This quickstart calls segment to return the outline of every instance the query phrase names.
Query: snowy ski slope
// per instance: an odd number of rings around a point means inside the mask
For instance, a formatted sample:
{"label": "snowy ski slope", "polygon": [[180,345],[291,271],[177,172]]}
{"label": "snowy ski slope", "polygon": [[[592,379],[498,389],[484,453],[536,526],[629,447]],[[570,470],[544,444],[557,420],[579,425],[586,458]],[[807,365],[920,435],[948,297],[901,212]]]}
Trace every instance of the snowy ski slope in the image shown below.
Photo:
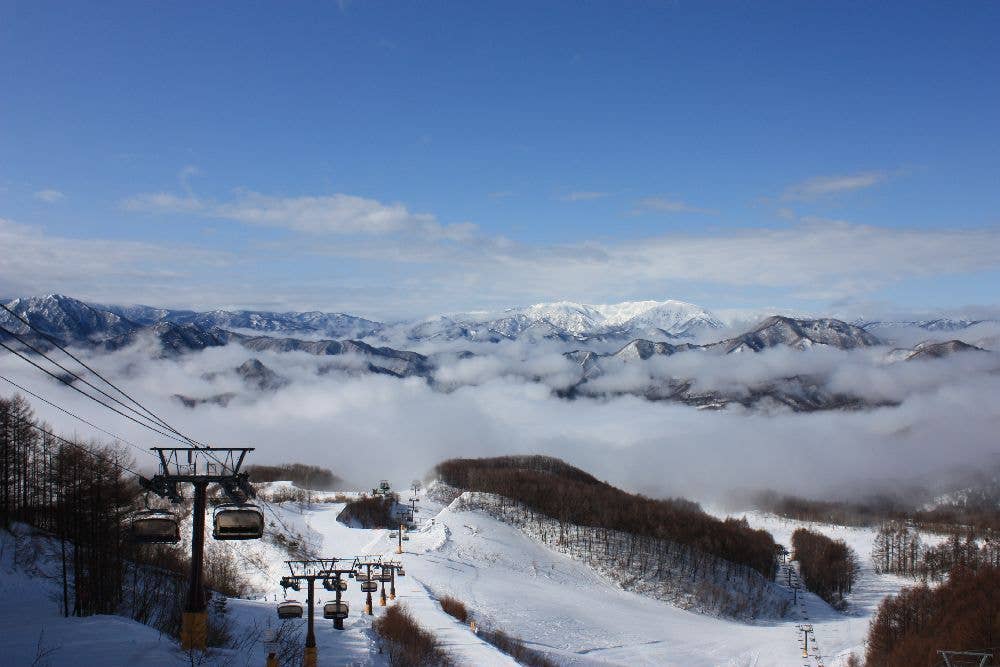
{"label": "snowy ski slope", "polygon": [[[418,528],[404,544],[403,561],[408,575],[397,582],[397,602],[405,603],[459,665],[512,665],[516,663],[441,610],[437,598],[450,594],[464,601],[482,627],[502,629],[563,665],[791,666],[841,666],[852,649],[861,653],[869,621],[880,599],[910,582],[903,578],[873,573],[868,563],[874,531],[832,526],[810,526],[854,546],[863,564],[862,575],[845,614],[836,611],[809,593],[784,618],[751,625],[689,612],[620,589],[587,566],[540,545],[519,530],[479,512],[448,508],[422,496],[418,513]],[[59,616],[57,582],[36,577],[24,578],[14,574],[12,539],[5,537],[0,573],[0,595],[23,604],[0,609],[0,648],[8,665],[32,665],[41,632],[44,646],[53,649],[47,664],[99,665],[134,664],[171,665],[191,664],[170,640],[150,628],[117,616],[65,620]],[[311,505],[290,502],[274,506],[283,523],[306,538],[307,547],[322,556],[396,555],[389,531],[350,528],[335,521],[344,504],[320,501]],[[231,543],[244,560],[248,575],[261,588],[258,600],[230,600],[228,606],[237,634],[277,627],[274,604],[283,594],[276,581],[286,570],[283,561],[289,556],[272,541]],[[365,598],[353,580],[344,596],[352,608],[343,632],[333,630],[331,621],[316,620],[320,665],[384,665],[369,618],[360,614]],[[788,546],[792,530],[804,524],[753,513],[746,515],[752,525],[770,530],[778,541]],[[220,650],[212,664],[264,664],[264,646],[259,643],[239,656]],[[813,624],[809,657],[802,658],[800,623]],[[321,589],[316,593],[319,606],[332,595]],[[290,595],[304,601],[305,591]]]}

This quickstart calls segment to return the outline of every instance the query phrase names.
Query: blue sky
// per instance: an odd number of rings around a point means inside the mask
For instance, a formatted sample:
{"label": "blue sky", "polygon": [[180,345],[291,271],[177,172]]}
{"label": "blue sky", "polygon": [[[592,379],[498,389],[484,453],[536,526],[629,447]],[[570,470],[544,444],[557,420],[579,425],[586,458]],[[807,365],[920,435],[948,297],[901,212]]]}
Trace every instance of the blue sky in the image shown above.
{"label": "blue sky", "polygon": [[671,2],[355,3],[0,3],[0,239],[9,252],[0,269],[0,295],[65,292],[94,300],[200,307],[322,308],[388,318],[566,299],[588,302],[680,298],[714,308],[784,307],[814,311],[863,314],[901,310],[996,310],[1000,280],[1000,40],[1000,3]]}

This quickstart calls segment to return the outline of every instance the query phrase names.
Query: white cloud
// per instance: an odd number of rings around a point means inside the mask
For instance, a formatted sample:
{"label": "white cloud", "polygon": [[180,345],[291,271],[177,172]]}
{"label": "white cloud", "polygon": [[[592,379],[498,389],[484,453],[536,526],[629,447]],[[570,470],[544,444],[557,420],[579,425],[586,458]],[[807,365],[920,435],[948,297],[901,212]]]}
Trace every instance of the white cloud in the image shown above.
{"label": "white cloud", "polygon": [[48,203],[53,203],[63,199],[65,196],[63,192],[53,189],[44,189],[34,193],[34,197],[39,200]]}
{"label": "white cloud", "polygon": [[632,210],[632,215],[637,215],[649,213],[684,213],[707,214],[713,215],[719,213],[716,210],[694,206],[683,201],[676,199],[655,196],[641,199],[637,202]]}
{"label": "white cloud", "polygon": [[384,204],[376,200],[342,194],[314,197],[299,197],[277,198],[249,192],[232,202],[221,204],[213,208],[212,215],[218,217],[251,224],[288,228],[309,233],[351,233],[382,234],[400,231],[410,227],[434,222],[434,216],[427,214],[413,214],[401,203]]}
{"label": "white cloud", "polygon": [[120,203],[120,207],[124,210],[132,212],[194,212],[203,210],[206,206],[203,202],[193,195],[180,196],[166,192],[137,194],[124,200]]}
{"label": "white cloud", "polygon": [[870,188],[883,183],[889,179],[889,173],[882,171],[868,171],[853,174],[815,177],[793,185],[785,189],[781,199],[787,201],[808,201],[838,194]]}
{"label": "white cloud", "polygon": [[442,244],[426,239],[346,239],[328,243],[298,240],[275,246],[275,250],[363,260],[384,275],[392,268],[394,288],[403,288],[408,314],[415,315],[566,299],[584,302],[621,300],[637,294],[681,294],[713,285],[740,299],[764,289],[773,290],[768,299],[854,299],[900,281],[922,277],[1000,269],[1000,257],[993,249],[1000,246],[1000,228],[934,230],[889,228],[810,218],[804,225],[698,234],[667,234],[625,241],[592,241],[543,246],[475,233],[460,243]]}
{"label": "white cloud", "polygon": [[7,250],[4,261],[0,265],[0,281],[5,295],[34,295],[57,292],[98,300],[117,300],[129,296],[158,296],[167,300],[169,294],[197,293],[206,289],[191,275],[196,272],[221,270],[233,263],[235,258],[227,253],[211,251],[196,247],[101,239],[78,239],[48,235],[39,229],[0,218],[0,245]]}
{"label": "white cloud", "polygon": [[558,197],[559,200],[569,202],[589,201],[608,197],[610,193],[598,191],[574,191]]}
{"label": "white cloud", "polygon": [[410,233],[424,236],[432,240],[464,240],[475,232],[476,226],[468,222],[443,225],[432,214],[411,212],[403,203],[384,203],[377,200],[339,193],[325,196],[275,197],[251,191],[240,191],[233,200],[226,202],[213,202],[198,198],[193,195],[180,196],[165,192],[136,195],[121,202],[121,207],[126,211],[143,212],[197,213],[203,216],[230,220],[249,225],[282,228],[310,234],[363,235],[383,235],[395,233]]}

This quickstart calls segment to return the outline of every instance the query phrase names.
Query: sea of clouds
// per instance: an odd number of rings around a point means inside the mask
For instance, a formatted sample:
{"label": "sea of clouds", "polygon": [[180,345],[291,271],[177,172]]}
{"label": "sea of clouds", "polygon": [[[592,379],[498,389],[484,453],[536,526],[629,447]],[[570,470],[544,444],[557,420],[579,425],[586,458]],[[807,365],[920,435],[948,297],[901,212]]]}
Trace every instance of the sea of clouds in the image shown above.
{"label": "sea of clouds", "polygon": [[[632,363],[608,364],[606,374],[592,382],[608,396],[567,400],[555,395],[580,379],[580,367],[562,355],[566,348],[556,343],[473,344],[465,347],[476,355],[462,359],[453,348],[440,352],[432,380],[367,374],[356,357],[318,357],[302,353],[254,353],[234,344],[171,359],[158,358],[150,340],[112,354],[88,352],[86,360],[186,434],[215,446],[256,446],[252,459],[260,464],[299,461],[327,467],[363,489],[382,477],[400,484],[423,477],[443,458],[532,453],[560,457],[622,487],[656,496],[682,496],[711,501],[736,490],[766,488],[818,497],[836,496],[849,488],[874,489],[964,466],[995,465],[998,459],[1000,367],[996,354],[974,354],[922,361],[889,362],[890,347],[851,351],[777,349],[758,354],[729,355],[689,352]],[[689,378],[697,390],[732,390],[795,375],[821,377],[830,389],[899,406],[857,411],[796,412],[734,408],[714,412],[622,394],[674,378]],[[47,378],[11,355],[0,357],[1,372],[35,392],[143,447],[172,444]],[[253,357],[290,381],[279,390],[262,392],[248,387],[233,369]],[[32,398],[37,414],[65,434],[108,437]],[[226,407],[209,404],[187,409],[173,395],[200,398],[235,393]],[[153,459],[133,450],[139,465],[151,470]]]}

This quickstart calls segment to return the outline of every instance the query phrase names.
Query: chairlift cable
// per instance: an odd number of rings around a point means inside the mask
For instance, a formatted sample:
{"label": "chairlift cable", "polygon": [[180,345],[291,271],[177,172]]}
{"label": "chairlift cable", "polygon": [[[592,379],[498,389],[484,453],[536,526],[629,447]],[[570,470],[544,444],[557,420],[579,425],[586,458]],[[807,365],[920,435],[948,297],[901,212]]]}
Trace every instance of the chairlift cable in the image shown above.
{"label": "chairlift cable", "polygon": [[[43,351],[34,346],[19,335],[0,325],[0,332],[5,333],[19,341],[26,347],[61,370],[90,387],[126,410],[151,423],[157,428],[162,428],[173,432],[181,438],[187,440],[185,436],[162,420],[152,418],[145,415],[95,385],[83,377],[56,361]],[[134,422],[146,424],[144,422],[139,422],[133,418]],[[3,346],[10,350],[8,346]]]}
{"label": "chairlift cable", "polygon": [[141,447],[117,434],[104,429],[72,412],[35,393],[10,379],[0,374],[0,379],[10,384],[25,393],[39,400],[109,436],[120,442],[130,446],[143,453],[154,458],[156,457],[147,449]]}
{"label": "chairlift cable", "polygon": [[151,425],[141,421],[128,414],[121,411],[114,407],[103,402],[96,397],[84,391],[65,378],[40,365],[17,350],[0,341],[0,346],[14,354],[40,370],[86,397],[130,420],[160,435],[173,440],[184,443],[184,441]]}
{"label": "chairlift cable", "polygon": [[68,356],[127,399],[140,408],[164,428],[173,432],[185,440],[195,445],[205,446],[204,444],[193,440],[176,429],[141,403],[72,353],[57,340],[8,307],[7,305],[0,303],[0,307],[43,337]]}
{"label": "chairlift cable", "polygon": [[20,418],[19,421],[72,447],[74,447],[95,458],[136,476],[143,479],[142,475],[129,467],[108,458],[79,443],[71,441],[41,427],[29,420]]}

